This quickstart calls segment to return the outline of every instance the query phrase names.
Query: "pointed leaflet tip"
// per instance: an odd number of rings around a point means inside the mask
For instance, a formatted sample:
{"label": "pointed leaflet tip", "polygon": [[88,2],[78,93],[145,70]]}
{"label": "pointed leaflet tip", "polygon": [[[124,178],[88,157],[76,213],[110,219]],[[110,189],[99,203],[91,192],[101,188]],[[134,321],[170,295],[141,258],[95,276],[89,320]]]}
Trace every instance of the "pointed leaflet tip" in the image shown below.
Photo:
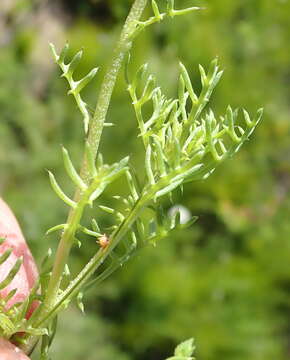
{"label": "pointed leaflet tip", "polygon": [[81,312],[83,313],[85,312],[84,309],[84,305],[82,301],[83,297],[83,293],[81,292],[79,292],[77,296],[77,305]]}
{"label": "pointed leaflet tip", "polygon": [[0,265],[4,263],[8,258],[11,254],[12,253],[12,249],[10,248],[6,250],[0,257]]}
{"label": "pointed leaflet tip", "polygon": [[46,231],[46,235],[52,234],[51,233],[56,231],[65,229],[67,226],[67,224],[61,224],[57,225],[51,228]]}
{"label": "pointed leaflet tip", "polygon": [[[131,194],[134,200],[137,201],[139,197],[138,190],[137,191],[138,186],[135,180],[137,179],[131,174],[130,169],[129,169],[127,170],[126,171],[126,175],[127,183],[128,183]],[[123,201],[127,206],[128,202],[127,201],[124,197]]]}
{"label": "pointed leaflet tip", "polygon": [[84,191],[87,189],[87,186],[77,172],[73,165],[68,152],[63,146],[62,148],[63,158],[66,171],[69,176],[76,186],[80,189]]}
{"label": "pointed leaflet tip", "polygon": [[182,62],[183,61],[179,61],[179,66],[181,70],[186,67],[185,66]]}
{"label": "pointed leaflet tip", "polygon": [[78,65],[81,59],[83,54],[83,50],[80,50],[73,58],[71,61],[68,65],[67,75],[71,77],[73,73]]}
{"label": "pointed leaflet tip", "polygon": [[22,256],[18,258],[13,266],[4,280],[0,282],[0,290],[4,289],[4,288],[10,284],[20,269],[21,266],[23,262],[23,256]]}
{"label": "pointed leaflet tip", "polygon": [[200,10],[204,10],[206,8],[198,7],[191,7],[187,8],[179,10],[173,10],[169,11],[169,15],[172,17],[177,16],[185,15],[191,12]]}
{"label": "pointed leaflet tip", "polygon": [[185,66],[180,62],[179,64],[182,78],[183,78],[186,88],[189,94],[192,101],[195,102],[199,99],[198,98],[193,89],[191,81],[189,75]]}
{"label": "pointed leaflet tip", "polygon": [[80,247],[81,249],[82,244],[80,240],[75,237],[75,239],[74,239],[79,249]]}
{"label": "pointed leaflet tip", "polygon": [[135,91],[137,86],[143,81],[146,74],[147,74],[148,68],[148,64],[146,63],[142,65],[141,65],[137,71],[131,85],[132,85],[132,89]]}
{"label": "pointed leaflet tip", "polygon": [[244,109],[243,108],[243,113],[246,124],[248,127],[252,127],[253,126],[253,122],[251,121],[249,113]]}
{"label": "pointed leaflet tip", "polygon": [[182,227],[186,227],[187,228],[191,226],[198,220],[198,216],[194,216],[186,223],[181,225]]}
{"label": "pointed leaflet tip", "polygon": [[59,56],[57,55],[56,50],[54,44],[50,42],[49,45],[50,48],[55,61],[57,63],[59,59]]}
{"label": "pointed leaflet tip", "polygon": [[115,210],[109,207],[104,206],[100,205],[98,207],[102,210],[110,214],[112,214],[116,211]]}
{"label": "pointed leaflet tip", "polygon": [[128,169],[127,164],[128,166],[129,156],[127,156],[117,163],[115,163],[109,167],[109,171],[107,175],[105,177],[105,182],[108,184],[115,180],[120,176],[124,174],[124,172]]}
{"label": "pointed leaflet tip", "polygon": [[79,227],[80,231],[81,231],[85,234],[90,235],[88,236],[93,236],[93,237],[97,238],[101,236],[101,233],[99,232],[93,231],[85,227],[80,225]]}
{"label": "pointed leaflet tip", "polygon": [[159,196],[160,197],[172,192],[174,190],[180,185],[182,184],[183,180],[184,179],[180,179],[180,180],[170,183],[169,185],[162,189],[157,192],[155,196],[156,196],[156,200]]}
{"label": "pointed leaflet tip", "polygon": [[69,277],[71,273],[70,274],[70,270],[68,264],[65,264],[64,271],[64,276],[65,276]]}
{"label": "pointed leaflet tip", "polygon": [[152,9],[155,17],[159,19],[160,19],[160,14],[158,6],[155,0],[152,0],[151,3]]}
{"label": "pointed leaflet tip", "polygon": [[130,62],[131,60],[131,56],[130,52],[128,52],[126,61],[125,62],[125,72],[124,70],[126,84],[127,84],[129,88],[130,85],[129,69]]}
{"label": "pointed leaflet tip", "polygon": [[201,78],[202,86],[205,86],[208,80],[207,79],[206,73],[202,65],[200,63],[199,65],[199,69]]}
{"label": "pointed leaflet tip", "polygon": [[[234,142],[238,143],[241,141],[240,137],[236,134],[235,127],[236,129],[235,122],[236,121],[238,114],[238,110],[237,108],[234,112],[230,105],[227,108],[225,117],[226,125],[224,125],[224,128],[227,132],[231,138]],[[223,145],[219,144],[221,145],[222,152],[223,150]]]}
{"label": "pointed leaflet tip", "polygon": [[83,78],[75,83],[75,87],[69,92],[76,94],[80,93],[83,88],[93,79],[98,71],[99,68],[95,67],[97,68],[94,68]]}
{"label": "pointed leaflet tip", "polygon": [[47,253],[43,259],[41,263],[41,268],[40,266],[41,272],[40,276],[47,273],[51,268],[52,261],[51,256],[52,258],[52,251],[50,247],[47,252]]}
{"label": "pointed leaflet tip", "polygon": [[209,72],[207,73],[211,74],[211,77],[214,73],[215,72],[216,72],[218,68],[218,62],[219,60],[217,55],[211,62],[210,65]]}
{"label": "pointed leaflet tip", "polygon": [[258,124],[262,117],[264,112],[264,110],[265,109],[261,108],[257,110],[257,115],[256,124]]}
{"label": "pointed leaflet tip", "polygon": [[174,353],[175,357],[180,358],[192,359],[191,358],[195,350],[194,339],[192,338],[189,339],[179,344],[176,348]]}
{"label": "pointed leaflet tip", "polygon": [[64,66],[64,61],[66,56],[69,49],[69,45],[67,41],[65,45],[62,49],[59,56],[58,62],[59,64],[63,64]]}
{"label": "pointed leaflet tip", "polygon": [[59,197],[62,200],[68,205],[73,208],[77,207],[76,206],[76,203],[64,194],[64,193],[58,184],[52,172],[48,171],[49,175],[50,182],[52,187],[55,192]]}
{"label": "pointed leaflet tip", "polygon": [[159,141],[158,136],[154,135],[153,138],[154,143],[155,147],[155,151],[156,159],[158,166],[158,170],[160,173],[160,177],[162,177],[166,176],[166,168],[164,158],[165,158],[161,144]]}
{"label": "pointed leaflet tip", "polygon": [[140,100],[144,103],[149,100],[152,96],[155,84],[155,79],[153,75],[150,75],[148,78],[146,83]]}

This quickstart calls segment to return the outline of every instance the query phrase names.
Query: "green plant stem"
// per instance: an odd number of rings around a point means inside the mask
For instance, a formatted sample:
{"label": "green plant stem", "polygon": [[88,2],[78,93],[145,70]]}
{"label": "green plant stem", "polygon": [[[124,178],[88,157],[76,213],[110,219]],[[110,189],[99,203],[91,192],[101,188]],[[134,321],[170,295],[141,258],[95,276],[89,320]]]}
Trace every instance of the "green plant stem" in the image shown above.
{"label": "green plant stem", "polygon": [[[114,51],[111,63],[102,83],[95,111],[89,127],[88,142],[93,156],[96,157],[98,150],[103,129],[113,91],[120,69],[126,55],[132,46],[134,32],[135,32],[137,23],[141,16],[147,4],[148,0],[135,0],[133,5],[124,25],[119,41]],[[84,161],[82,166],[81,175],[84,180],[88,182],[88,174],[86,162]]]}
{"label": "green plant stem", "polygon": [[70,251],[74,241],[76,232],[84,211],[84,209],[87,204],[88,199],[87,197],[83,197],[78,203],[75,209],[70,212],[67,223],[67,227],[64,231],[62,235],[61,240],[58,247],[54,264],[47,292],[47,296],[43,303],[44,311],[48,311],[53,305],[59,289],[65,265],[67,262]]}
{"label": "green plant stem", "polygon": [[54,308],[52,309],[42,317],[39,318],[34,325],[36,327],[42,326],[54,316],[67,300],[70,300],[80,289],[93,274],[117,245],[127,232],[138,216],[141,211],[148,200],[147,195],[146,198],[140,198],[136,203],[130,214],[119,227],[116,232],[112,237],[109,245],[105,248],[101,249],[97,252],[83,269],[71,283],[65,291],[58,297],[56,302]]}
{"label": "green plant stem", "polygon": [[[97,154],[102,133],[110,102],[112,94],[116,81],[117,77],[126,54],[132,48],[132,41],[137,22],[140,18],[144,10],[148,0],[135,0],[123,28],[121,35],[114,52],[111,64],[108,69],[104,77],[101,87],[94,115],[90,122],[88,138],[87,140],[94,159]],[[83,215],[84,209],[88,202],[88,198],[77,191],[74,198],[79,199],[76,208],[70,210],[67,223],[68,227],[63,233],[56,253],[56,257],[49,283],[46,297],[42,305],[42,309],[38,316],[41,317],[49,312],[55,305],[60,287],[65,264],[67,263],[70,251],[75,239],[75,233]],[[87,184],[89,183],[88,168],[84,159],[81,169],[81,176]],[[28,354],[35,342],[32,338],[25,347],[25,350]]]}
{"label": "green plant stem", "polygon": [[[116,81],[118,73],[120,69],[126,53],[128,52],[132,45],[131,37],[134,31],[136,22],[140,18],[148,0],[136,0],[132,7],[125,24],[115,51],[111,65],[104,78],[101,88],[94,116],[91,121],[88,138],[88,141],[93,157],[95,157],[97,153],[101,136],[111,97]],[[56,259],[48,289],[46,298],[44,302],[44,307],[49,309],[54,304],[60,284],[64,268],[72,245],[73,245],[76,228],[83,214],[84,208],[87,203],[87,199],[81,197],[76,208],[71,210],[68,219],[68,230],[63,233],[56,255]],[[82,168],[82,177],[86,180],[88,176],[86,163],[84,160]]]}

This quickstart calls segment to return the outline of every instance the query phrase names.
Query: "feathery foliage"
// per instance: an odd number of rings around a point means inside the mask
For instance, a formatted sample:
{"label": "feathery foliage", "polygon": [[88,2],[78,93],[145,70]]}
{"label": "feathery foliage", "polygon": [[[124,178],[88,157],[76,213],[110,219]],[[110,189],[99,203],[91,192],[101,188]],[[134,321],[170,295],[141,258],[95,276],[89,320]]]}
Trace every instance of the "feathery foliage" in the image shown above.
{"label": "feathery foliage", "polygon": [[194,340],[193,339],[189,339],[179,344],[176,348],[174,352],[174,356],[171,357],[165,360],[192,360],[196,359],[192,356],[195,350]]}
{"label": "feathery foliage", "polygon": [[[49,357],[48,351],[56,331],[58,313],[67,306],[72,300],[76,300],[80,309],[84,311],[82,300],[84,291],[104,280],[144,246],[155,245],[172,232],[189,226],[197,220],[195,216],[185,224],[181,224],[180,214],[170,217],[163,208],[161,199],[168,195],[171,199],[173,191],[191,181],[202,181],[212,174],[218,165],[235,154],[250,136],[261,119],[262,109],[253,118],[243,109],[243,120],[238,119],[239,111],[228,107],[224,116],[217,117],[209,106],[210,97],[222,75],[215,58],[211,63],[208,72],[200,65],[201,90],[198,95],[191,82],[190,75],[184,65],[180,63],[180,74],[176,99],[168,99],[156,85],[154,77],[148,74],[147,65],[143,65],[137,72],[131,81],[129,61],[126,66],[126,75],[128,90],[135,112],[141,139],[144,147],[145,178],[138,178],[127,156],[111,165],[106,164],[98,148],[117,74],[136,37],[147,27],[164,19],[186,14],[201,8],[196,7],[176,10],[173,0],[167,0],[167,7],[164,12],[160,11],[156,1],[151,1],[153,16],[144,21],[140,21],[147,0],[136,0],[129,15],[117,46],[115,55],[101,87],[95,114],[91,117],[87,104],[82,98],[80,94],[83,89],[96,75],[98,68],[94,68],[83,78],[77,81],[73,76],[82,56],[82,51],[78,52],[69,63],[67,59],[68,43],[59,54],[51,43],[54,60],[61,67],[62,75],[68,82],[70,90],[82,115],[85,133],[84,161],[79,172],[74,165],[67,149],[62,148],[63,163],[67,174],[75,187],[75,194],[73,198],[67,195],[58,183],[53,173],[49,171],[49,177],[52,188],[56,194],[69,208],[69,214],[65,223],[55,225],[47,231],[47,235],[57,231],[61,232],[61,238],[53,265],[51,250],[43,261],[42,270],[39,279],[27,300],[8,309],[5,306],[11,294],[1,304],[1,336],[18,340],[25,351],[30,352],[39,338],[42,337],[41,354],[43,360]],[[96,252],[79,273],[73,277],[69,268],[69,253],[74,245],[83,246],[83,235],[93,238],[96,243]],[[127,195],[115,195],[119,205],[112,207],[103,202],[102,196],[108,187],[122,176],[127,179],[128,189]],[[97,218],[99,210],[110,214],[112,226],[109,228],[92,217],[91,227],[83,226],[84,214],[87,207],[93,208]],[[191,339],[178,346],[172,359],[192,360],[193,345]],[[11,282],[20,267],[22,259],[18,259],[7,278],[0,283],[0,290]],[[41,303],[28,321],[25,318],[26,311],[36,299]],[[0,257],[0,264],[7,260],[10,254],[9,250]],[[16,336],[18,332],[26,333],[23,337]]]}

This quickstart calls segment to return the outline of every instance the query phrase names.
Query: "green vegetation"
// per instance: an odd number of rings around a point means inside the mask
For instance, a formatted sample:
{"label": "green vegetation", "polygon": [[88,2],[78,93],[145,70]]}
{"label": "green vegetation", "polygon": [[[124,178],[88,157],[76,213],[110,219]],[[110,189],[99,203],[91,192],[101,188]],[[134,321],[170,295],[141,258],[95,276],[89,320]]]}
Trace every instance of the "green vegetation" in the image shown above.
{"label": "green vegetation", "polygon": [[[179,71],[177,57],[185,63],[197,93],[201,87],[197,67],[218,55],[221,67],[227,70],[210,103],[216,113],[223,114],[229,102],[235,107],[243,105],[252,113],[261,105],[265,106],[265,119],[257,131],[254,140],[246,144],[235,158],[220,166],[206,182],[187,183],[183,195],[174,192],[173,203],[182,203],[199,219],[194,225],[158,243],[158,248],[143,250],[142,255],[130,260],[125,267],[85,296],[85,317],[72,308],[61,316],[60,329],[52,353],[53,358],[79,359],[81,352],[84,359],[162,359],[171,354],[175,344],[190,336],[194,336],[197,344],[196,356],[200,359],[286,359],[289,334],[289,230],[289,113],[289,19],[290,7],[288,2],[215,0],[210,2],[195,1],[193,6],[206,6],[207,10],[163,23],[143,32],[136,41],[130,64],[131,74],[146,60],[168,98],[174,97]],[[37,17],[37,11],[24,2],[11,13],[11,40],[2,46],[0,57],[0,74],[1,136],[0,149],[1,185],[3,196],[15,209],[37,259],[43,257],[49,246],[56,246],[57,237],[42,237],[46,230],[57,223],[66,221],[66,211],[59,200],[51,195],[45,169],[53,169],[63,188],[70,189],[63,167],[58,144],[66,144],[74,164],[80,164],[83,133],[72,97],[65,98],[66,84],[53,74],[44,55],[38,57],[34,50],[40,42],[53,40],[35,32],[36,24],[25,20],[27,13]],[[69,24],[65,26],[60,15],[64,36],[70,42],[69,58],[83,46],[86,55],[78,70],[80,79],[94,66],[106,63],[122,22],[131,2],[99,1],[89,7],[76,0]],[[109,164],[129,154],[138,154],[132,160],[138,174],[144,174],[143,146],[137,134],[130,98],[125,91],[126,85],[122,75],[113,95],[114,106],[110,108],[108,120],[117,126],[105,129],[101,150]],[[95,251],[96,243],[88,240],[85,245],[72,253],[71,272],[76,273]],[[95,80],[84,91],[89,104],[94,104],[96,88],[105,71],[101,66]],[[125,180],[109,187],[104,197],[104,203],[122,190],[125,197]],[[100,212],[97,219],[110,225],[110,216]],[[179,0],[178,7],[192,6],[192,2]],[[104,10],[102,21],[95,21],[101,17],[93,8]],[[163,204],[167,210],[171,205],[169,200]],[[73,343],[79,344],[74,353]],[[16,21],[22,15],[22,22]]]}

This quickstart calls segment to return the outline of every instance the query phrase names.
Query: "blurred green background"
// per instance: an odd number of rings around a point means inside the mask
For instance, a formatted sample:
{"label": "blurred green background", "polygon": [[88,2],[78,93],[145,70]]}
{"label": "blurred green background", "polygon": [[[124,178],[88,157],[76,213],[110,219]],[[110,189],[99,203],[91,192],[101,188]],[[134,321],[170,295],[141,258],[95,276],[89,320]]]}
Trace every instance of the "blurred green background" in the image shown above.
{"label": "blurred green background", "polygon": [[[183,198],[175,199],[200,218],[192,228],[160,243],[157,248],[146,250],[97,288],[88,293],[85,300],[86,317],[73,306],[61,316],[58,335],[51,352],[53,360],[161,360],[172,353],[175,344],[191,336],[196,339],[198,360],[288,360],[290,353],[290,44],[290,0],[176,0],[176,6],[200,5],[208,9],[156,25],[142,34],[135,44],[132,59],[132,71],[146,61],[169,97],[176,92],[179,58],[185,63],[195,84],[199,89],[198,64],[207,65],[217,55],[225,74],[213,97],[212,106],[221,115],[229,103],[234,107],[245,107],[252,113],[262,105],[265,109],[264,119],[251,139],[234,159],[223,164],[206,182],[186,185]],[[55,247],[58,238],[43,235],[48,228],[65,220],[67,210],[51,191],[45,169],[52,169],[62,184],[67,186],[61,161],[60,145],[64,144],[71,152],[75,162],[80,162],[83,137],[81,119],[71,97],[66,96],[67,87],[49,53],[48,42],[53,41],[59,49],[68,39],[73,53],[83,46],[85,55],[78,74],[83,74],[95,66],[101,66],[95,82],[89,86],[86,95],[93,109],[99,83],[132,0],[0,0],[0,193],[15,211],[38,263],[49,247]],[[143,173],[143,153],[138,139],[134,116],[121,73],[108,118],[117,126],[105,130],[101,150],[109,163],[129,153],[138,170]],[[95,250],[95,244],[87,242],[80,250],[73,250],[72,267],[77,270]],[[112,188],[107,197],[118,192],[118,188]],[[159,0],[161,8],[166,0]]]}

